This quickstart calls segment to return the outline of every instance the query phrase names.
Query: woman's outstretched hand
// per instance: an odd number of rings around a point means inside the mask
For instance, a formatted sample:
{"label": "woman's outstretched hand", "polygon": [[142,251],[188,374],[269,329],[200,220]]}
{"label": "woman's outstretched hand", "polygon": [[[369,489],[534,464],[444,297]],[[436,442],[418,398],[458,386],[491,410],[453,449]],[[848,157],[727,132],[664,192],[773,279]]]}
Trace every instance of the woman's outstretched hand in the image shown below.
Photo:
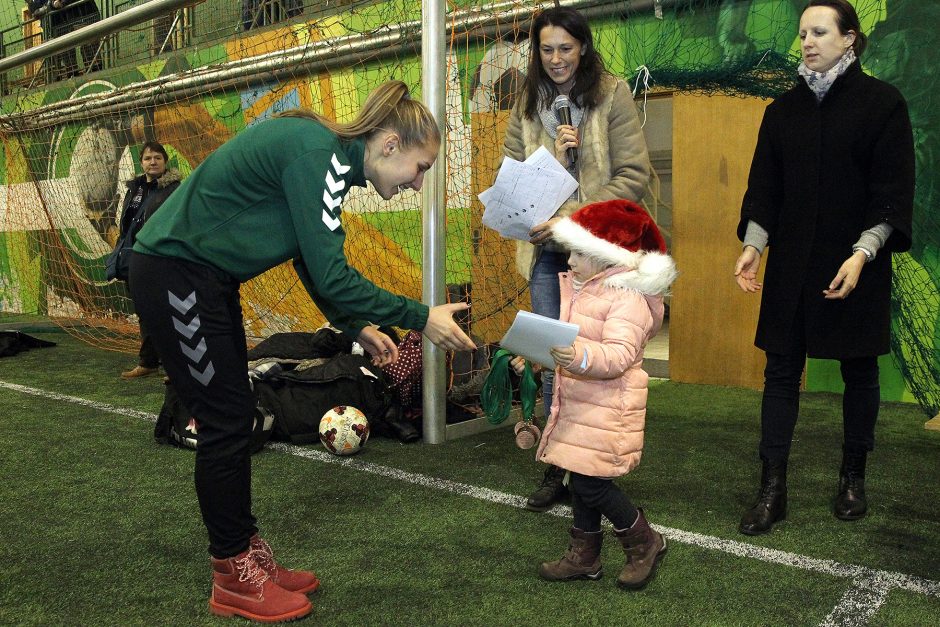
{"label": "woman's outstretched hand", "polygon": [[828,289],[822,291],[825,299],[845,299],[854,290],[858,283],[863,268],[866,262],[867,258],[864,252],[857,250],[843,263],[836,275],[830,284]]}
{"label": "woman's outstretched hand", "polygon": [[734,274],[737,283],[743,292],[754,293],[760,290],[762,286],[757,280],[757,276],[760,265],[761,258],[759,253],[755,247],[749,245],[744,247],[735,265]]}
{"label": "woman's outstretched hand", "polygon": [[430,307],[427,323],[422,332],[435,345],[445,350],[472,350],[476,348],[473,342],[452,318],[454,314],[469,308],[468,303],[453,303]]}

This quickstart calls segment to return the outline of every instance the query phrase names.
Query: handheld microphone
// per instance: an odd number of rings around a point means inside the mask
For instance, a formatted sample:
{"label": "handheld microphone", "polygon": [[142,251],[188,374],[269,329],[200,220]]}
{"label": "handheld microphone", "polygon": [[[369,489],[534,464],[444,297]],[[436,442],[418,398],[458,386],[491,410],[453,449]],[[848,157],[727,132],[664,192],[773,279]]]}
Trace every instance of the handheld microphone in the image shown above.
{"label": "handheld microphone", "polygon": [[[570,107],[570,102],[567,96],[562,94],[557,96],[554,101],[552,107],[560,123],[566,125],[572,125]],[[567,154],[571,167],[576,163],[578,153],[576,148],[570,146],[567,150]]]}

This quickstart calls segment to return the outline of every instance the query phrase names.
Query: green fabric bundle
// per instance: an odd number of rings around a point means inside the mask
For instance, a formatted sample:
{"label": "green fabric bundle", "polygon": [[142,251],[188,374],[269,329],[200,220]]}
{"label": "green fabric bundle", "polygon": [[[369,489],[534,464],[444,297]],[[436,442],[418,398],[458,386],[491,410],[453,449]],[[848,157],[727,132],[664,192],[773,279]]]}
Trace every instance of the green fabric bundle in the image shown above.
{"label": "green fabric bundle", "polygon": [[[498,349],[492,358],[490,370],[483,385],[481,392],[481,406],[489,422],[494,425],[504,422],[509,415],[512,408],[513,389],[510,377],[510,362],[514,355],[505,349]],[[530,363],[526,361],[519,388],[523,419],[526,422],[532,423],[536,401],[537,387]]]}

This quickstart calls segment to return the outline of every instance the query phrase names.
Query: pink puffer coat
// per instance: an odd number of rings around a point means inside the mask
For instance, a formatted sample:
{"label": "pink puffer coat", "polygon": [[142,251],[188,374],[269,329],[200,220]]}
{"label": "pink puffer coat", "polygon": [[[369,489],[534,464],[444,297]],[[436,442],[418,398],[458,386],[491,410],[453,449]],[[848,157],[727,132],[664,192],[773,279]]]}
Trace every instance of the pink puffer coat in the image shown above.
{"label": "pink puffer coat", "polygon": [[644,349],[647,343],[661,328],[664,314],[663,294],[644,294],[648,287],[636,272],[622,268],[611,268],[589,280],[576,293],[569,273],[560,273],[561,303],[560,319],[578,324],[581,328],[575,343],[575,358],[567,367],[556,369],[553,406],[536,455],[537,459],[584,475],[611,478],[628,473],[639,463],[643,447],[649,375],[641,368]]}

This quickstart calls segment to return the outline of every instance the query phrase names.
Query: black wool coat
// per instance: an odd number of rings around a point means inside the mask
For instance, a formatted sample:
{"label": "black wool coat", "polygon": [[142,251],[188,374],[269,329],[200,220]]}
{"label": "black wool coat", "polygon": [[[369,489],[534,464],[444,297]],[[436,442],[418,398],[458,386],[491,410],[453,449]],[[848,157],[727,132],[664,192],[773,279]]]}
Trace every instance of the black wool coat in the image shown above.
{"label": "black wool coat", "polygon": [[[769,245],[755,345],[767,352],[788,353],[804,348],[809,357],[843,359],[887,354],[890,349],[891,253],[910,249],[915,169],[912,130],[905,101],[896,88],[863,73],[857,60],[833,84],[820,103],[803,80],[769,104],[763,116],[737,231],[742,242],[750,219],[769,232]],[[862,232],[884,221],[893,226],[893,232],[874,260],[863,267],[857,287],[843,300],[825,300],[823,295]]]}

